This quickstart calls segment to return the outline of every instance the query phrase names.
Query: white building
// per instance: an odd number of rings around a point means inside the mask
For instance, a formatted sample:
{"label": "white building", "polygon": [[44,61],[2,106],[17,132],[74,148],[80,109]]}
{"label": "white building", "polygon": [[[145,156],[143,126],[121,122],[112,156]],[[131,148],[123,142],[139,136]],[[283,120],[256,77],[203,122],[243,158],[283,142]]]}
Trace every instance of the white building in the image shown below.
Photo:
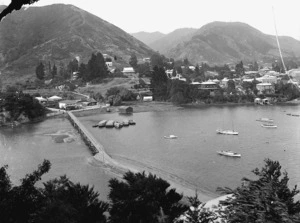
{"label": "white building", "polygon": [[260,83],[256,85],[256,87],[258,91],[259,94],[273,94],[275,92],[275,88],[273,84],[269,83]]}
{"label": "white building", "polygon": [[122,72],[124,73],[122,74],[129,76],[135,74],[135,72],[133,68],[131,67],[124,67]]}
{"label": "white building", "polygon": [[256,80],[262,83],[266,83],[275,84],[277,83],[277,77],[275,76],[267,75],[262,76],[264,77],[256,78]]}

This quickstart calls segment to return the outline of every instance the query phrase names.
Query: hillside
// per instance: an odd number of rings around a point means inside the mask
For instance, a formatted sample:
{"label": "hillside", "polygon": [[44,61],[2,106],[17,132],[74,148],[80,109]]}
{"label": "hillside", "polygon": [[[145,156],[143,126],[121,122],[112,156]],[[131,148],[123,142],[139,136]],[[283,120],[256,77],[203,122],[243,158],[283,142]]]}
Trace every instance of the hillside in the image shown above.
{"label": "hillside", "polygon": [[2,77],[9,78],[21,78],[27,75],[29,77],[33,76],[36,65],[39,61],[60,63],[62,61],[67,62],[79,55],[81,62],[86,62],[93,52],[99,51],[103,54],[117,57],[116,64],[123,64],[127,63],[133,51],[139,58],[151,56],[152,50],[144,44],[119,28],[91,14],[72,5],[57,4],[43,7],[31,7],[27,9],[22,9],[7,16],[0,24],[0,71],[2,71]]}
{"label": "hillside", "polygon": [[171,48],[172,49],[175,46],[186,41],[190,39],[197,30],[198,29],[188,28],[182,28],[174,31],[155,41],[149,44],[150,47],[156,51],[158,51],[163,54],[167,54]]}
{"label": "hillside", "polygon": [[[211,64],[215,64],[234,63],[240,60],[247,61],[269,61],[274,58],[278,58],[279,54],[275,36],[267,35],[256,29],[246,24],[237,22],[214,22],[206,25],[197,30],[190,39],[189,39],[174,46],[165,52],[166,56],[178,59],[188,58],[191,62],[196,63],[207,62]],[[290,37],[279,37],[280,42],[283,55],[286,58],[300,57],[300,42]]]}
{"label": "hillside", "polygon": [[149,44],[150,44],[159,39],[165,36],[166,35],[160,32],[145,32],[141,31],[143,32],[131,33],[132,36],[149,46]]}

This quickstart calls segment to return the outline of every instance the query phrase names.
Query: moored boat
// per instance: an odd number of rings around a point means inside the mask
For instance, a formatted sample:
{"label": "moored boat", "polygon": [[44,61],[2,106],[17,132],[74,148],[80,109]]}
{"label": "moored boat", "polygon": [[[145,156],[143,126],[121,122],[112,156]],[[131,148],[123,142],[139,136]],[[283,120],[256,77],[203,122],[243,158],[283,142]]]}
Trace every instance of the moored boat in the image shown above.
{"label": "moored boat", "polygon": [[128,120],[124,120],[123,122],[123,126],[129,126],[129,121]]}
{"label": "moored boat", "polygon": [[114,122],[114,127],[119,129],[120,128],[124,127],[123,126],[123,124],[117,121]]}
{"label": "moored boat", "polygon": [[129,121],[129,125],[135,125],[136,123],[134,120],[130,119]]}
{"label": "moored boat", "polygon": [[105,127],[107,128],[111,128],[114,127],[114,122],[116,121],[112,120],[108,120],[106,123]]}
{"label": "moored boat", "polygon": [[164,136],[164,138],[169,139],[175,139],[179,137],[174,135],[170,135],[168,136]]}
{"label": "moored boat", "polygon": [[255,121],[266,122],[270,122],[270,123],[275,121],[273,119],[265,118],[260,118]]}
{"label": "moored boat", "polygon": [[217,151],[217,153],[224,156],[235,157],[241,157],[241,154],[233,152],[234,151],[227,151],[221,150],[223,151]]}
{"label": "moored boat", "polygon": [[260,125],[265,128],[277,128],[277,126],[273,124],[262,123],[264,124]]}
{"label": "moored boat", "polygon": [[215,131],[219,134],[230,135],[238,135],[238,132],[233,130],[223,130],[219,129]]}
{"label": "moored boat", "polygon": [[99,128],[105,127],[107,120],[103,120],[99,122],[98,125]]}

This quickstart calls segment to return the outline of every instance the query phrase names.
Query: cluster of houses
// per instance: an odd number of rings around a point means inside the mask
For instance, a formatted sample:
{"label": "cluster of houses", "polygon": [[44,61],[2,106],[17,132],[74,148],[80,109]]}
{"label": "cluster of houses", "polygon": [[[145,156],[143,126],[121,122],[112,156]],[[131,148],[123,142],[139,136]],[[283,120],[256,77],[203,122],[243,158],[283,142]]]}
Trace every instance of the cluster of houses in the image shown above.
{"label": "cluster of houses", "polygon": [[[200,83],[195,81],[191,82],[191,85],[195,86],[199,89],[206,90],[210,91],[212,93],[220,87],[224,89],[228,88],[228,83],[230,80],[234,81],[237,90],[243,91],[242,84],[243,82],[247,82],[252,83],[255,79],[257,82],[256,87],[258,91],[258,94],[275,94],[275,86],[280,80],[284,84],[291,83],[299,87],[299,80],[295,80],[290,78],[285,74],[279,73],[265,68],[259,71],[246,71],[244,76],[240,78],[229,79],[226,77],[220,80],[215,78],[216,79],[210,79],[206,81]],[[183,81],[187,80],[180,74],[173,75],[173,70],[167,70],[166,73],[169,79],[177,79]],[[293,76],[297,77],[299,75],[294,75],[299,73],[300,78],[300,70],[294,70],[287,75],[289,76]]]}
{"label": "cluster of houses", "polygon": [[61,109],[66,110],[71,110],[83,108],[91,106],[95,106],[97,105],[97,101],[91,98],[82,99],[76,100],[65,100],[61,97],[55,95],[48,98],[40,97],[35,97],[40,103],[48,107],[52,107]]}

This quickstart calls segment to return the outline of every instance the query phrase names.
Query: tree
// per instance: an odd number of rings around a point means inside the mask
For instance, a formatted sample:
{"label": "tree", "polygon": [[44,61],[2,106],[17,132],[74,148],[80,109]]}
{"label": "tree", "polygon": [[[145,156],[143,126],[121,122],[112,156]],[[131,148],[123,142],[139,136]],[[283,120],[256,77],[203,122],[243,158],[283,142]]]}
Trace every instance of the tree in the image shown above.
{"label": "tree", "polygon": [[136,55],[133,53],[130,58],[129,63],[134,69],[136,69],[138,64],[138,61]]}
{"label": "tree", "polygon": [[151,61],[151,66],[153,67],[157,66],[158,67],[163,67],[164,65],[164,57],[158,53],[154,53],[151,57],[150,59]]}
{"label": "tree", "polygon": [[232,194],[224,201],[220,203],[225,206],[225,209],[221,210],[220,213],[227,223],[235,222],[243,222],[247,223],[258,222],[287,223],[300,222],[300,201],[294,201],[294,198],[299,192],[296,185],[293,189],[288,189],[288,183],[289,179],[286,171],[281,172],[281,166],[278,161],[273,161],[269,159],[265,159],[265,166],[260,170],[257,168],[252,171],[257,177],[257,180],[252,180],[247,178],[243,178],[243,185],[233,190],[229,188],[219,188],[220,191]]}
{"label": "tree", "polygon": [[39,0],[11,0],[11,2],[0,14],[0,23],[4,17],[10,13],[12,13],[13,10],[20,10],[22,6],[28,4],[32,4],[38,1]]}
{"label": "tree", "polygon": [[238,76],[243,76],[245,74],[245,70],[243,64],[243,63],[241,60],[240,63],[236,64],[235,71]]}
{"label": "tree", "polygon": [[100,52],[96,54],[92,54],[90,59],[86,67],[86,74],[87,75],[83,76],[86,81],[90,81],[98,78],[102,79],[106,77],[107,77],[108,73],[107,67],[103,56]]}
{"label": "tree", "polygon": [[189,208],[180,218],[176,219],[175,223],[214,223],[214,221],[218,218],[217,214],[209,210],[209,208],[205,208],[205,203],[202,203],[198,198],[198,196],[197,191],[194,197],[188,197],[189,202],[191,206]]}
{"label": "tree", "polygon": [[54,63],[51,71],[52,77],[53,78],[55,78],[57,75],[57,68],[55,64]]}
{"label": "tree", "polygon": [[133,173],[129,171],[123,175],[123,182],[115,178],[109,181],[109,185],[110,189],[109,198],[111,202],[110,217],[110,222],[112,223],[116,222],[131,223],[154,223],[159,222],[159,219],[164,218],[169,220],[166,222],[171,222],[188,208],[184,205],[178,203],[182,199],[182,195],[178,194],[174,189],[168,189],[170,185],[168,182],[151,174],[147,175],[144,173]]}
{"label": "tree", "polygon": [[36,75],[39,80],[43,80],[45,75],[44,66],[42,62],[40,62],[38,66],[36,68]]}
{"label": "tree", "polygon": [[235,83],[231,78],[229,81],[228,79],[227,88],[227,93],[235,93],[236,89],[235,91]]}
{"label": "tree", "polygon": [[167,87],[168,79],[166,74],[164,68],[155,66],[153,69],[153,71],[151,77],[151,82],[150,86],[152,89],[153,95],[155,99],[164,100],[166,100],[168,95],[167,94]]}
{"label": "tree", "polygon": [[21,185],[17,186],[13,186],[6,171],[8,167],[6,166],[0,168],[0,216],[1,222],[20,222],[53,223],[78,223],[82,222],[99,223],[106,223],[106,218],[104,214],[108,209],[108,203],[97,200],[99,195],[93,188],[86,185],[76,184],[71,181],[65,176],[46,182],[43,188],[36,187],[35,184],[40,181],[42,176],[50,170],[51,164],[47,159],[42,164],[38,166],[38,169],[32,173],[25,176],[21,181]]}

